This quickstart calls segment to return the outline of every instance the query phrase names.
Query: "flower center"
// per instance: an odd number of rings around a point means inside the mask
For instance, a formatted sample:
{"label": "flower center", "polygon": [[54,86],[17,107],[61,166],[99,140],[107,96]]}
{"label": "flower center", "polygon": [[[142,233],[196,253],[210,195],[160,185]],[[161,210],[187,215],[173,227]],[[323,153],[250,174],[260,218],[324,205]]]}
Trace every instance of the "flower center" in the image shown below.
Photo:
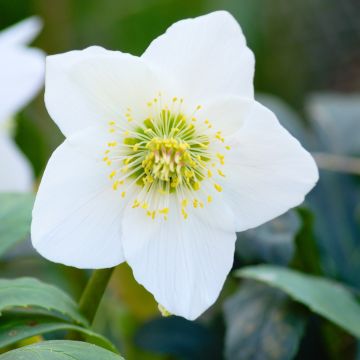
{"label": "flower center", "polygon": [[158,180],[162,183],[163,187],[169,184],[171,187],[176,188],[182,181],[184,177],[190,178],[192,172],[193,174],[192,167],[196,167],[196,163],[192,160],[189,144],[175,138],[162,138],[154,137],[146,146],[149,150],[149,152],[142,164],[144,171],[146,175],[143,179],[145,183],[151,183],[155,180]]}
{"label": "flower center", "polygon": [[[173,97],[170,104],[164,104],[160,95],[148,103],[149,116],[144,120],[134,118],[131,109],[127,109],[123,119],[119,121],[109,121],[110,133],[114,134],[116,140],[109,142],[103,159],[112,169],[110,175],[114,190],[122,189],[121,197],[125,198],[127,188],[135,186],[138,190],[132,208],[140,207],[146,210],[147,214],[154,219],[157,214],[162,214],[166,220],[172,198],[178,203],[182,216],[186,219],[188,215],[187,207],[191,200],[194,208],[204,208],[204,203],[212,201],[211,191],[221,192],[222,186],[215,179],[226,177],[221,169],[216,167],[224,165],[225,156],[216,150],[220,147],[230,149],[225,144],[220,131],[214,132],[212,125],[208,119],[200,122],[195,115],[201,109],[200,105],[189,115],[182,110],[183,101]],[[212,184],[212,191],[201,189],[204,182]]]}

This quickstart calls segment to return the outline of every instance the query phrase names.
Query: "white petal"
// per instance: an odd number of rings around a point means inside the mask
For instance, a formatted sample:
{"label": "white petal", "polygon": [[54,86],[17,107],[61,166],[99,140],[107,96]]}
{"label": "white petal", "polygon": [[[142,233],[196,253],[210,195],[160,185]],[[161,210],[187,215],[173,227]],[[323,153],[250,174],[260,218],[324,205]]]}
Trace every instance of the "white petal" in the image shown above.
{"label": "white petal", "polygon": [[0,32],[0,47],[3,47],[27,45],[32,42],[33,39],[37,36],[40,31],[42,27],[42,22],[39,17],[33,16],[18,23]]}
{"label": "white petal", "polygon": [[221,96],[205,104],[199,112],[197,117],[202,119],[208,119],[213,126],[214,131],[220,131],[225,137],[230,136],[237,132],[244,124],[245,119],[249,116],[253,108],[254,100],[246,98],[242,98],[235,96]]}
{"label": "white petal", "polygon": [[128,107],[138,114],[146,114],[146,103],[154,97],[159,90],[154,75],[141,59],[134,56],[116,51],[111,51],[98,47],[91,47],[81,51],[74,51],[47,57],[46,74],[46,85],[45,100],[48,111],[61,130],[66,136],[86,127],[103,123],[123,117]]}
{"label": "white petal", "polygon": [[[37,251],[49,260],[81,268],[102,268],[114,266],[124,261],[121,240],[121,219],[124,203],[118,194],[112,190],[108,175],[109,171],[101,160],[80,150],[84,141],[85,152],[88,145],[90,133],[95,135],[94,131],[88,131],[83,134],[76,134],[76,138],[69,138],[56,150],[50,159],[40,185],[33,212],[33,218],[31,235],[33,244]],[[98,133],[98,138],[102,138],[102,134]],[[99,140],[94,139],[94,145]]]}
{"label": "white petal", "polygon": [[45,57],[42,51],[35,49],[30,49],[17,47],[13,47],[1,52],[0,61],[0,122],[7,120],[29,102],[38,92],[43,84],[44,76],[44,61]]}
{"label": "white petal", "polygon": [[194,319],[206,310],[217,299],[227,275],[232,267],[234,251],[235,234],[232,214],[226,206],[219,202],[215,202],[202,209],[189,209],[189,219],[184,220],[178,216],[175,204],[171,207],[168,220],[160,218],[151,219],[140,209],[127,209],[124,214],[123,227],[123,246],[126,260],[132,268],[136,280],[152,293],[158,302],[173,314],[182,316],[188,319]]}
{"label": "white petal", "polygon": [[[318,179],[318,172],[316,164],[311,156],[292,135],[281,126],[273,113],[259,103],[254,102],[251,113],[244,119],[244,124],[230,141],[232,149],[226,153],[224,171],[227,176],[223,182],[224,194],[232,208],[237,222],[237,230],[240,231],[257,226],[278,216],[303,202],[305,196],[313,187]],[[239,98],[239,109],[243,102]],[[232,116],[237,116],[236,110]]]}
{"label": "white petal", "polygon": [[17,147],[11,138],[4,134],[0,134],[0,192],[26,192],[32,190],[32,186],[33,174],[30,165],[24,156]]}
{"label": "white petal", "polygon": [[254,55],[246,45],[246,41],[240,27],[234,18],[228,13],[224,11],[218,11],[204,16],[180,21],[172,25],[165,34],[154,40],[142,56],[145,60],[160,72],[167,78],[176,77],[178,85],[178,96],[183,96],[187,102],[189,97],[201,103],[205,99],[223,94],[233,94],[246,97],[253,98]]}

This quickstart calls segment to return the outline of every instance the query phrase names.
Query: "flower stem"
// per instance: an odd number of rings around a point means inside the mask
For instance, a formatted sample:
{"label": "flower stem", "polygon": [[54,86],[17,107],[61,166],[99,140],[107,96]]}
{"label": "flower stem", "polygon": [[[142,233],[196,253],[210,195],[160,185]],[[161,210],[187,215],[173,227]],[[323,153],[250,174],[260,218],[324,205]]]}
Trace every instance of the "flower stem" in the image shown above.
{"label": "flower stem", "polygon": [[83,292],[79,301],[79,308],[82,314],[86,317],[90,324],[93,322],[95,316],[100,303],[107,286],[115,267],[111,268],[94,270]]}

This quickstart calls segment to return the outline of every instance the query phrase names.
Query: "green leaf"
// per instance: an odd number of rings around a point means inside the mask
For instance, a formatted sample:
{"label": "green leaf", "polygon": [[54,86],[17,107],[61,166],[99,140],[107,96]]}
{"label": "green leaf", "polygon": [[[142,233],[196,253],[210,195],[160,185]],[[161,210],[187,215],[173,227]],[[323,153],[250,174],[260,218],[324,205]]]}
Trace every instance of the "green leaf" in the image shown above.
{"label": "green leaf", "polygon": [[26,110],[17,114],[16,119],[16,129],[15,140],[18,146],[30,161],[34,170],[35,176],[38,177],[42,175],[42,173],[51,154],[51,149],[44,133],[43,127],[38,123],[39,119],[35,117],[42,117],[41,115],[32,113]]}
{"label": "green leaf", "polygon": [[226,325],[225,348],[226,358],[230,360],[251,360],[255,359],[284,360],[292,359],[296,353],[303,333],[305,322],[305,318],[302,313],[288,297],[287,295],[280,291],[254,281],[247,281],[241,284],[239,291],[225,302],[224,310]]}
{"label": "green leaf", "polygon": [[[316,236],[321,252],[322,267],[327,274],[339,279],[355,287],[360,288],[360,248],[358,244],[359,234],[359,211],[360,193],[358,189],[358,178],[332,171],[321,170],[319,182],[307,200],[316,216],[315,227]],[[353,134],[359,134],[360,128],[360,110],[359,95],[328,93],[319,93],[309,97],[306,103],[307,113],[309,121],[313,128],[316,138],[316,151],[333,154],[345,155],[355,155],[360,154],[360,137]]]}
{"label": "green leaf", "polygon": [[295,300],[307,306],[314,312],[321,315],[347,331],[354,336],[360,338],[360,305],[356,300],[350,291],[339,283],[324,278],[307,275],[289,269],[267,265],[259,265],[261,266],[247,267],[236,272],[237,275],[243,277],[261,281],[271,286],[279,288],[285,292]]}
{"label": "green leaf", "polygon": [[9,310],[20,307],[25,308],[33,307],[42,309],[50,312],[52,316],[56,316],[61,318],[61,315],[66,317],[72,321],[83,325],[87,325],[87,321],[79,312],[77,304],[63,291],[56,287],[32,278],[20,278],[11,280],[0,279],[0,313],[5,310]]}
{"label": "green leaf", "polygon": [[24,240],[30,229],[31,215],[34,199],[34,195],[27,193],[0,193],[0,256],[4,254],[5,252],[19,241]]}
{"label": "green leaf", "polygon": [[322,273],[320,262],[320,258],[318,249],[314,233],[314,217],[312,213],[308,210],[304,208],[298,208],[297,211],[302,220],[302,225],[300,230],[295,238],[296,250],[293,258],[291,263],[291,267],[300,271],[310,273],[314,275],[321,275]]}
{"label": "green leaf", "polygon": [[73,341],[61,341],[47,341],[20,348],[6,353],[0,356],[0,360],[32,360],[36,359],[57,360],[123,360],[122,357],[109,351],[95,345],[83,342]]}
{"label": "green leaf", "polygon": [[237,234],[236,251],[237,254],[241,260],[248,264],[256,261],[272,263],[280,265],[286,265],[291,259],[294,252],[294,238],[300,226],[300,221],[295,211],[289,211],[283,215],[256,228],[241,232]]}
{"label": "green leaf", "polygon": [[169,355],[186,360],[209,359],[218,359],[222,358],[221,344],[217,339],[214,333],[203,325],[177,316],[172,316],[153,319],[141,326],[137,332],[134,339],[135,344],[140,348],[155,353]]}
{"label": "green leaf", "polygon": [[72,324],[67,323],[49,316],[28,314],[24,313],[9,313],[1,317],[0,330],[0,349],[13,344],[17,342],[34,336],[57,331],[75,331],[81,333],[84,337],[86,341],[107,349],[113,352],[117,352],[117,351],[113,344],[104,337],[88,329]]}

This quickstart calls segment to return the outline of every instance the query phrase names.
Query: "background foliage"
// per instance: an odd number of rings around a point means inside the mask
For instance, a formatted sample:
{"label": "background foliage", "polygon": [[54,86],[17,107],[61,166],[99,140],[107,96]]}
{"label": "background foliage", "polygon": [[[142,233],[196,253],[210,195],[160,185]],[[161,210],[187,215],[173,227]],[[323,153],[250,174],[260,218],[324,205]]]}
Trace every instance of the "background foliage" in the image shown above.
{"label": "background foliage", "polygon": [[[82,317],[73,299],[78,299],[89,275],[87,272],[50,263],[34,254],[27,239],[33,195],[0,194],[0,349],[0,359],[31,359],[35,353],[48,359],[65,359],[70,351],[76,359],[120,359],[118,351],[127,359],[145,360],[168,359],[360,359],[357,340],[360,336],[360,309],[358,301],[360,285],[360,94],[355,93],[360,90],[360,2],[355,0],[53,0],[0,0],[0,29],[36,13],[44,20],[44,29],[34,44],[50,54],[81,48],[95,44],[140,55],[152,39],[159,35],[174,21],[219,9],[229,10],[239,21],[257,60],[255,83],[258,99],[276,113],[284,126],[314,153],[321,168],[321,180],[302,208],[292,211],[257,229],[239,234],[233,274],[228,278],[218,302],[195,323],[176,317],[160,318],[155,301],[133,278],[130,270],[125,264],[118,267],[92,329]],[[50,155],[64,139],[47,114],[41,95],[18,116],[16,141],[31,162],[39,179]],[[74,343],[64,339],[69,330],[80,333],[91,345]],[[11,290],[21,287],[21,294]],[[37,343],[44,339],[57,341]],[[20,346],[19,350],[4,352]]]}

